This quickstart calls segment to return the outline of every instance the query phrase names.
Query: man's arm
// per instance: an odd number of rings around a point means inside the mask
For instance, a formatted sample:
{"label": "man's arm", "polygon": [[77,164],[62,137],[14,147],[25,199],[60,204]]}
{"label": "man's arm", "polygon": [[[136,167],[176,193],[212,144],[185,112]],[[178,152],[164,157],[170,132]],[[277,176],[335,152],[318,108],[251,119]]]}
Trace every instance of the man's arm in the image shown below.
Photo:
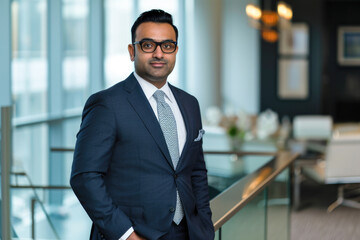
{"label": "man's arm", "polygon": [[212,219],[211,220],[212,215],[209,203],[209,194],[207,176],[207,172],[204,160],[202,148],[199,152],[198,159],[193,169],[192,174],[192,182],[193,190],[196,200],[196,206],[198,211],[198,215],[202,221],[204,228],[204,236],[206,233],[206,239],[214,239],[214,231]]}
{"label": "man's arm", "polygon": [[[196,205],[198,210],[198,214],[201,215],[208,225],[209,229],[209,232],[214,232],[213,225],[211,218],[212,214],[210,209],[209,200],[209,194],[207,176],[207,172],[202,147],[201,145],[201,149],[196,157],[196,162],[194,165],[192,173],[192,181],[193,191],[195,195],[196,199]],[[197,109],[199,121],[201,122],[200,115],[200,108],[197,102]],[[200,123],[200,129],[202,126]],[[202,138],[201,143],[202,145]]]}
{"label": "man's arm", "polygon": [[80,130],[77,136],[77,140],[75,150],[70,183],[77,197],[91,219],[103,235],[109,239],[119,239],[132,225],[130,220],[113,202],[106,189],[103,178],[106,173],[109,166],[113,148],[116,138],[116,124],[114,114],[102,98],[97,94],[90,97],[85,106]]}
{"label": "man's arm", "polygon": [[206,169],[203,155],[203,151],[201,150],[199,154],[197,162],[194,166],[192,173],[192,181],[193,191],[195,195],[196,199],[196,205],[199,211],[203,214],[209,215],[208,216],[209,220],[211,220],[211,212],[209,204],[208,182],[207,179],[207,171]]}

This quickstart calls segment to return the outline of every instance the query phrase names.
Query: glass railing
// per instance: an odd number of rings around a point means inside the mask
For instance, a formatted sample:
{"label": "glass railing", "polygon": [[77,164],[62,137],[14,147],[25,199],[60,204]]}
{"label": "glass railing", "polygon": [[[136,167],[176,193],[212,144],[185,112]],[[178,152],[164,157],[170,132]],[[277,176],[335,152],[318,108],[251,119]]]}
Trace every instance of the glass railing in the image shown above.
{"label": "glass railing", "polygon": [[[1,148],[2,159],[7,159],[2,162],[2,169],[7,170],[7,181],[2,181],[2,192],[5,196],[1,201],[2,207],[1,222],[2,228],[0,232],[2,239],[86,239],[89,235],[91,224],[85,212],[79,204],[69,185],[69,178],[72,160],[72,153],[53,151],[51,146],[73,146],[75,141],[75,134],[80,124],[81,111],[68,112],[57,116],[45,116],[34,118],[12,120],[11,108],[9,106],[7,126],[1,126],[2,134],[9,131],[2,144],[6,142],[6,146]],[[61,141],[53,141],[54,138],[60,138]],[[4,149],[7,153],[5,158],[3,157]]]}
{"label": "glass railing", "polygon": [[[271,153],[251,153],[241,152],[237,154],[240,162],[245,165],[253,161],[257,162],[258,168],[252,171],[246,171],[245,167],[242,175],[240,171],[230,180],[226,177],[221,177],[217,176],[217,181],[212,180],[213,176],[209,175],[210,192],[217,192],[212,197],[210,204],[213,214],[213,221],[216,232],[216,239],[228,240],[237,239],[257,240],[261,239],[288,240],[290,236],[290,194],[289,167],[298,155],[287,152],[279,152],[271,156]],[[228,157],[233,156],[235,153],[227,151]],[[215,152],[216,155],[221,153]]]}
{"label": "glass railing", "polygon": [[266,206],[262,203],[266,201],[265,192],[259,194],[240,211],[237,213],[230,219],[222,225],[222,227],[217,230],[215,240],[221,239],[241,239],[256,240],[265,239],[266,226],[266,222],[264,221],[266,217]]}

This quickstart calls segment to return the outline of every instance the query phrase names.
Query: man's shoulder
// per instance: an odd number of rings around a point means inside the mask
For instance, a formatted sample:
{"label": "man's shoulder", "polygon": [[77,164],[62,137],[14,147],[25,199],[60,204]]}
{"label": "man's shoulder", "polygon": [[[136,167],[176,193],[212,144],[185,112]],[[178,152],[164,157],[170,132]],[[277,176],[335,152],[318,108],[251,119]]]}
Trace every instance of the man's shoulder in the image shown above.
{"label": "man's shoulder", "polygon": [[121,81],[103,90],[97,92],[91,95],[94,96],[104,98],[121,97],[126,89],[130,86],[133,81],[132,81],[133,76],[132,74],[124,80]]}
{"label": "man's shoulder", "polygon": [[122,88],[120,83],[115,84],[115,85],[108,88],[94,93],[88,98],[87,103],[100,102],[104,103],[108,102],[112,102],[112,99],[121,95],[122,89]]}
{"label": "man's shoulder", "polygon": [[173,94],[177,95],[181,100],[191,101],[192,102],[196,102],[196,103],[198,102],[196,98],[196,97],[185,91],[181,89],[170,84],[169,84],[171,91],[172,89]]}
{"label": "man's shoulder", "polygon": [[124,80],[117,83],[103,90],[101,90],[92,94],[88,99],[86,105],[90,105],[96,103],[109,104],[120,101],[118,100],[126,96],[126,92],[125,90],[129,84],[129,81],[131,81],[132,74],[129,77]]}

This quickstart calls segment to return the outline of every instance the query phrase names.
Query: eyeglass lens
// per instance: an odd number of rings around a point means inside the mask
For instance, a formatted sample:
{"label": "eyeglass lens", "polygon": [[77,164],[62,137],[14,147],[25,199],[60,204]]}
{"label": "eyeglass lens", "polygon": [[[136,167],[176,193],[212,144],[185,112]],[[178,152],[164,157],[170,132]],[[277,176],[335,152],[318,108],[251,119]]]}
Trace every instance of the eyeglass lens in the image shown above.
{"label": "eyeglass lens", "polygon": [[160,45],[161,50],[165,53],[170,53],[174,52],[176,48],[176,44],[172,42],[168,41],[164,41],[164,42],[157,43],[153,41],[144,41],[141,43],[141,47],[144,52],[148,52],[149,53],[154,52],[157,46]]}

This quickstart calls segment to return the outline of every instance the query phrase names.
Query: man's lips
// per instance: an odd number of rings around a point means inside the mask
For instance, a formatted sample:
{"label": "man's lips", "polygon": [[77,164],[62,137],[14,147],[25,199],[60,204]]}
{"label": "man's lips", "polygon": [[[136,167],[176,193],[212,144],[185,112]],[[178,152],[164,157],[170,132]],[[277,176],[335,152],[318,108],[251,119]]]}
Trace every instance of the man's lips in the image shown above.
{"label": "man's lips", "polygon": [[166,63],[165,62],[153,61],[154,62],[150,62],[151,66],[156,67],[163,67]]}

